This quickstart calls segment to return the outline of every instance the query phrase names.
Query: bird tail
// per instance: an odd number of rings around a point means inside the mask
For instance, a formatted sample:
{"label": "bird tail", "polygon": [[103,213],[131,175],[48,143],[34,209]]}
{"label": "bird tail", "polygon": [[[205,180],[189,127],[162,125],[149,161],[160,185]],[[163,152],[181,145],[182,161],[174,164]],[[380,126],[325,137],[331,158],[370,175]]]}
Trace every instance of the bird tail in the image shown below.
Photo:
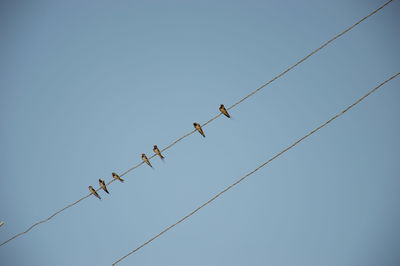
{"label": "bird tail", "polygon": [[150,162],[147,158],[142,159],[144,160],[144,162],[152,168],[152,166]]}
{"label": "bird tail", "polygon": [[122,182],[123,184],[124,180],[125,179],[120,178],[119,177],[120,182]]}

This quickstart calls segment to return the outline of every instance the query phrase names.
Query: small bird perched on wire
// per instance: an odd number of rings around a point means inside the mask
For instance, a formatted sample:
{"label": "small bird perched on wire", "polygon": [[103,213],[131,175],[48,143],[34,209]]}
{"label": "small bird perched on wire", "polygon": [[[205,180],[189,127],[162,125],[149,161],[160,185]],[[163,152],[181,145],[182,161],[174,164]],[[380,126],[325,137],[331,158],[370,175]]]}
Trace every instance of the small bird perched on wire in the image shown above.
{"label": "small bird perched on wire", "polygon": [[112,172],[112,177],[115,179],[119,180],[120,182],[124,182],[124,180],[123,179],[119,177],[119,175],[114,172]]}
{"label": "small bird perched on wire", "polygon": [[193,124],[197,131],[204,137],[205,137],[205,135],[200,125],[201,124],[199,124],[196,122],[193,123]]}
{"label": "small bird perched on wire", "polygon": [[89,189],[92,194],[98,198],[101,199],[101,198],[96,191],[92,186],[89,186]]}
{"label": "small bird perched on wire", "polygon": [[142,160],[147,163],[151,168],[152,166],[146,155],[143,153],[142,156]]}
{"label": "small bird perched on wire", "polygon": [[164,158],[161,153],[157,146],[158,145],[154,145],[153,150],[156,154],[160,156],[161,159],[165,159]]}
{"label": "small bird perched on wire", "polygon": [[230,118],[230,116],[223,104],[221,104],[219,108],[219,109],[221,112],[222,113],[227,117]]}
{"label": "small bird perched on wire", "polygon": [[109,194],[109,193],[106,187],[105,181],[101,179],[99,179],[99,183],[103,190],[108,194]]}

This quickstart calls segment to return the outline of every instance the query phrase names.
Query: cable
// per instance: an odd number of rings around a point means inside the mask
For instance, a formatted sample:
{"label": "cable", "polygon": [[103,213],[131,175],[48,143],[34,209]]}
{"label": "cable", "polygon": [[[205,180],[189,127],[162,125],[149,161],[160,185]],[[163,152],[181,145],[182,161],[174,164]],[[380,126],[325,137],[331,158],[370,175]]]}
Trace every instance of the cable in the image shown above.
{"label": "cable", "polygon": [[[332,38],[326,42],[321,46],[293,65],[280,74],[275,77],[240,100],[228,108],[226,109],[229,110],[233,108],[266,86],[284,75],[305,61],[313,55],[333,41],[340,37],[344,34],[352,29],[371,16],[379,11],[391,2],[393,1],[390,0],[384,4],[348,28],[339,34]],[[48,221],[58,214],[73,206],[77,204],[81,201],[89,197],[92,194],[89,194],[76,201],[72,203],[60,210],[56,212],[46,219],[40,221],[36,223],[31,226],[26,230],[16,235],[0,244],[1,246],[16,238],[17,237],[27,233],[36,226],[40,224]],[[185,138],[192,134],[197,130],[193,130],[186,134],[175,141],[165,148],[160,151],[163,152],[176,144]],[[141,162],[119,175],[122,177],[131,171],[140,166],[145,162]],[[202,127],[210,123],[219,117],[221,113],[218,114],[203,124]],[[115,181],[115,178],[106,184],[107,186]],[[155,154],[148,158],[150,160],[156,156]],[[100,188],[95,190],[98,191],[102,189]]]}
{"label": "cable", "polygon": [[342,115],[360,102],[383,85],[393,79],[400,74],[399,72],[383,82],[352,104],[345,109],[340,113],[334,116],[324,123],[308,133],[286,148],[247,174],[220,192],[196,209],[184,217],[174,224],[168,227],[155,236],[144,243],[135,249],[125,255],[112,264],[112,266],[116,265],[118,263],[141,248],[148,244],[160,236],[188,218],[210,203],[229,190],[241,182],[246,178],[254,173],[281,155],[295,146],[299,143],[325,126],[334,120]]}

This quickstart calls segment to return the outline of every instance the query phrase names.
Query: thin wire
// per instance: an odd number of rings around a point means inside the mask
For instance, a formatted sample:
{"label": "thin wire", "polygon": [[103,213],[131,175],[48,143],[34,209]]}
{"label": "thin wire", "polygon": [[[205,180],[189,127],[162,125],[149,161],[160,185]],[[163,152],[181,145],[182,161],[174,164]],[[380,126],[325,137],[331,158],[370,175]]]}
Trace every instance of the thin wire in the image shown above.
{"label": "thin wire", "polygon": [[[292,66],[283,72],[249,94],[228,108],[226,109],[229,110],[233,108],[257,92],[266,86],[284,75],[294,68],[301,64],[314,54],[326,46],[333,41],[352,29],[365,20],[369,17],[376,13],[387,5],[394,0],[390,0],[384,4],[348,28],[325,43]],[[27,233],[36,226],[40,224],[48,221],[58,214],[73,206],[77,204],[81,201],[89,197],[92,194],[89,194],[72,203],[60,210],[53,214],[49,217],[34,224],[26,230],[16,235],[0,244],[1,246],[16,238],[17,237]],[[185,138],[192,134],[197,130],[193,130],[186,134],[175,141],[165,148],[160,151],[163,152],[176,144]],[[121,177],[125,175],[131,171],[142,165],[145,162],[141,162],[126,171],[119,176]],[[220,113],[215,116],[206,122],[202,125],[203,127],[210,123],[222,115]],[[117,180],[114,179],[105,184],[108,185]],[[148,158],[150,160],[156,156],[155,154]],[[100,187],[95,190],[98,191],[102,189]]]}
{"label": "thin wire", "polygon": [[340,37],[358,25],[366,19],[374,14],[383,8],[391,2],[393,1],[391,0],[390,0],[374,11],[350,27],[345,30],[341,33],[332,38],[326,42],[321,46],[300,60],[295,64],[283,72],[266,83],[252,92],[248,95],[234,104],[230,107],[227,109],[229,110],[242,102],[263,88],[271,83],[284,75],[305,61],[310,57],[338,38]]}
{"label": "thin wire", "polygon": [[360,102],[383,85],[391,80],[400,74],[399,72],[383,82],[352,104],[345,109],[340,113],[334,116],[324,123],[308,133],[286,148],[247,174],[220,192],[196,209],[184,217],[174,224],[168,227],[152,238],[145,242],[141,245],[135,249],[125,255],[112,264],[113,266],[151,242],[160,236],[188,218],[210,203],[229,190],[241,182],[246,178],[254,173],[281,155],[295,146],[299,143],[325,126],[334,120],[342,115]]}

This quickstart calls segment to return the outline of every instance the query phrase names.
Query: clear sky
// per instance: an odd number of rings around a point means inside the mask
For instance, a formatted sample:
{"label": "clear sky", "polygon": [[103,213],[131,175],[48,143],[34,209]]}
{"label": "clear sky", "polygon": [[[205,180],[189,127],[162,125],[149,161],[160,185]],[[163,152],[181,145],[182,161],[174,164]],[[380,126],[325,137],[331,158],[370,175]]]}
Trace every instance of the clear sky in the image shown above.
{"label": "clear sky", "polygon": [[[193,129],[193,122],[203,123],[216,114],[220,103],[229,106],[281,72],[320,45],[384,3],[380,0],[299,1],[295,0],[245,1],[4,1],[0,2],[0,168],[0,219],[6,222],[0,229],[0,243],[88,193],[88,185],[98,186],[98,177],[111,181],[111,172],[121,173],[141,161],[141,152],[151,155],[154,143],[162,148]],[[327,266],[400,266],[400,139],[399,115],[400,77],[383,87],[352,110],[255,174],[189,219],[117,265],[216,266],[222,265]],[[330,45],[294,70],[230,111],[233,119],[221,117],[204,128],[206,138],[193,134],[166,152],[164,164],[158,157],[152,160],[154,169],[143,165],[125,176],[125,183],[114,182],[109,188],[110,195],[100,192],[101,200],[91,197],[0,248],[0,264],[5,266],[108,265],[181,218],[218,192],[347,106],[388,77],[400,71],[400,1],[394,2]]]}

